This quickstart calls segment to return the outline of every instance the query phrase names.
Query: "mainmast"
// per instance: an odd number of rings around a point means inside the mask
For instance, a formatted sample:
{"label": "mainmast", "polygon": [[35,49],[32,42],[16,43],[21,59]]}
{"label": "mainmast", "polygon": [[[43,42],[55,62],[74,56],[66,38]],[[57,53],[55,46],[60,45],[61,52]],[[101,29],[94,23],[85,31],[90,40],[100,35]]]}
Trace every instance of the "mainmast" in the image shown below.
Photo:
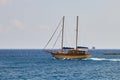
{"label": "mainmast", "polygon": [[78,23],[79,17],[77,16],[76,28],[76,49],[77,51],[78,41]]}
{"label": "mainmast", "polygon": [[62,28],[62,36],[61,45],[61,49],[63,53],[63,47],[64,35],[64,24],[65,16],[63,16]]}

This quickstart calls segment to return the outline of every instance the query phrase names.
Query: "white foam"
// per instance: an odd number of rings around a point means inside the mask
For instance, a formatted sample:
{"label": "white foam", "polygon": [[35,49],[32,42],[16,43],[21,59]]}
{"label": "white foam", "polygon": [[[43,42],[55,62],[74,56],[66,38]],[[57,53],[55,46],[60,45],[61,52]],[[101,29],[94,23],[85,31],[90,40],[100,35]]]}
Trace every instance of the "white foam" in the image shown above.
{"label": "white foam", "polygon": [[103,61],[120,61],[120,59],[113,59],[101,58],[90,58],[90,60]]}

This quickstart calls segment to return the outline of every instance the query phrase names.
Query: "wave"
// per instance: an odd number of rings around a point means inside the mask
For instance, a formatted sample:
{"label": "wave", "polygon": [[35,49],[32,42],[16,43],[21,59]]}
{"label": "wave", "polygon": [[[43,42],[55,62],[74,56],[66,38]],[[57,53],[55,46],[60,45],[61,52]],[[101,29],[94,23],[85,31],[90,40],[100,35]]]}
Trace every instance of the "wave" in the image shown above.
{"label": "wave", "polygon": [[90,58],[90,60],[101,61],[120,61],[120,59],[113,59],[101,58]]}

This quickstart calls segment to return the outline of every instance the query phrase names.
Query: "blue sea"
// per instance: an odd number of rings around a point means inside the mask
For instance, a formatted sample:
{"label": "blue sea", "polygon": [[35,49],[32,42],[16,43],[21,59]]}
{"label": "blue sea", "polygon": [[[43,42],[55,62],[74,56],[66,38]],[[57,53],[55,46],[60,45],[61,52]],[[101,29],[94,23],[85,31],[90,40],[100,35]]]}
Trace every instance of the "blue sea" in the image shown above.
{"label": "blue sea", "polygon": [[120,55],[103,55],[106,53],[120,53],[120,50],[104,49],[98,49],[88,51],[92,54],[90,55],[92,55],[90,59],[84,60],[69,60],[55,59],[48,53],[43,50],[39,49],[2,49],[0,51],[0,80],[120,80]]}

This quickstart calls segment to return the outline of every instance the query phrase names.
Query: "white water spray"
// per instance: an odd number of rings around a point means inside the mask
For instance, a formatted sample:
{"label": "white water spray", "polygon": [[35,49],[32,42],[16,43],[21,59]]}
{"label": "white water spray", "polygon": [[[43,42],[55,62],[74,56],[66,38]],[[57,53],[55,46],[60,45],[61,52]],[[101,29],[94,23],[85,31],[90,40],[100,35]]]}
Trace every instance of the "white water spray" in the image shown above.
{"label": "white water spray", "polygon": [[113,59],[101,58],[90,58],[90,60],[101,61],[120,61],[120,59]]}

